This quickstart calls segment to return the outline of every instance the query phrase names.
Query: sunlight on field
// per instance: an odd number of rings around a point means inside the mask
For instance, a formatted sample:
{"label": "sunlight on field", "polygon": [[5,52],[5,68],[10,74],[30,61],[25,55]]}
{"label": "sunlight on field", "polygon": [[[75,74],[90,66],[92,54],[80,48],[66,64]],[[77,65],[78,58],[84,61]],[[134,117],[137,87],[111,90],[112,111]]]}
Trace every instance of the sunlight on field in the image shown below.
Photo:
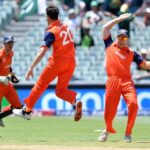
{"label": "sunlight on field", "polygon": [[32,149],[31,145],[32,146],[37,146],[40,150],[40,146],[43,150],[53,147],[52,149],[58,148],[64,149],[62,148],[68,149],[70,148],[76,150],[77,147],[80,147],[80,149],[88,150],[90,146],[90,150],[99,148],[103,149],[104,148],[109,150],[125,148],[126,149],[134,148],[136,149],[150,149],[150,139],[149,135],[150,127],[150,121],[149,117],[138,117],[135,126],[133,133],[133,143],[125,143],[123,140],[127,117],[117,117],[114,123],[114,127],[117,129],[117,134],[110,136],[107,142],[102,143],[98,142],[98,137],[101,131],[104,127],[104,122],[102,117],[87,117],[83,118],[80,122],[74,122],[72,117],[44,117],[34,118],[33,117],[31,121],[27,121],[21,118],[17,117],[9,117],[4,120],[6,127],[4,128],[0,128],[0,149],[9,149],[9,145],[8,147],[7,144],[11,145],[17,150],[17,146],[22,146],[21,150],[23,149]]}

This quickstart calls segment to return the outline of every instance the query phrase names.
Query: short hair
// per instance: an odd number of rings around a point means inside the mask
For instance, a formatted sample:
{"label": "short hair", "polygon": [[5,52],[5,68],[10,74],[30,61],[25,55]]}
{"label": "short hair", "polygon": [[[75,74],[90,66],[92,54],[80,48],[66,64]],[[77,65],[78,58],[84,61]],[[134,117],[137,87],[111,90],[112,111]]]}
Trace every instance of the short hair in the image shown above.
{"label": "short hair", "polygon": [[53,20],[57,20],[58,18],[59,12],[59,8],[55,6],[48,6],[46,9],[46,13],[49,18]]}

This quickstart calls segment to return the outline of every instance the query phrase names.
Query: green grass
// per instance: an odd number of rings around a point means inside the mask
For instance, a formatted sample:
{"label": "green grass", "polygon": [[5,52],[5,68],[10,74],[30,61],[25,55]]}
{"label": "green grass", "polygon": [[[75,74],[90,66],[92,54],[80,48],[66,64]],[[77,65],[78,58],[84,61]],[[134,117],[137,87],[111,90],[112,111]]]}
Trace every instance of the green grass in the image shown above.
{"label": "green grass", "polygon": [[18,117],[10,117],[3,120],[5,121],[6,128],[0,128],[0,144],[6,144],[29,145],[36,145],[59,146],[78,146],[85,147],[83,146],[94,147],[107,147],[140,148],[150,148],[150,117],[137,117],[136,123],[133,132],[133,143],[126,143],[123,141],[124,133],[126,125],[126,117],[117,117],[114,122],[114,126],[118,133],[109,136],[109,138],[107,142],[102,143],[97,140],[100,132],[96,132],[95,130],[104,129],[104,122],[102,117],[88,117],[82,118],[81,122],[74,122],[72,117],[33,117],[31,121],[28,121]]}

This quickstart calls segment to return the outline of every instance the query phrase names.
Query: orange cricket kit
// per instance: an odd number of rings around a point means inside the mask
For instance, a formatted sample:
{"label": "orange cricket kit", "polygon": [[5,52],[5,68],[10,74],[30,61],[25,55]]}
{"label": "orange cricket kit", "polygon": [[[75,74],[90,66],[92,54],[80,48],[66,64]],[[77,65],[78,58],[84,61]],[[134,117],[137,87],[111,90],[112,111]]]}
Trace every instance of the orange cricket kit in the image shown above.
{"label": "orange cricket kit", "polygon": [[118,105],[120,100],[120,96],[123,95],[123,97],[127,105],[128,109],[128,119],[126,131],[126,135],[131,135],[132,129],[134,125],[135,120],[138,108],[137,99],[135,88],[132,81],[127,79],[127,80],[117,77],[113,76],[115,77],[111,76],[113,77],[108,77],[107,83],[106,86],[106,98],[105,111],[104,116],[106,124],[106,130],[111,133],[115,133],[116,131],[113,129],[112,124],[113,121],[116,114]]}
{"label": "orange cricket kit", "polygon": [[[9,83],[8,85],[4,85],[3,83],[0,83],[0,104],[1,102],[3,97],[7,97],[6,98],[11,105],[16,108],[18,108],[22,107],[22,105],[19,100],[19,98],[13,86],[11,86],[13,85]],[[12,64],[13,51],[12,51],[8,54],[6,54],[5,49],[1,49],[0,52],[0,76],[7,76],[10,72],[11,62]]]}
{"label": "orange cricket kit", "polygon": [[71,103],[73,105],[76,98],[77,93],[73,91],[68,89],[68,84],[71,79],[76,65],[75,60],[75,54],[74,43],[72,39],[72,36],[67,26],[63,25],[59,20],[57,21],[56,21],[51,25],[46,33],[44,40],[44,44],[42,46],[46,47],[48,49],[52,44],[53,49],[53,53],[51,57],[49,58],[47,66],[45,68],[39,77],[35,85],[32,89],[29,96],[24,101],[29,108],[31,109],[35,106],[34,105],[39,98],[46,89],[51,82],[57,77],[58,79],[55,92],[58,97]]}
{"label": "orange cricket kit", "polygon": [[106,85],[106,96],[105,109],[104,116],[106,127],[106,131],[111,133],[115,133],[116,132],[112,125],[114,119],[117,112],[117,108],[120,100],[120,96],[122,95],[127,105],[128,109],[128,118],[126,130],[125,135],[131,135],[138,109],[137,97],[136,92],[133,81],[132,82],[130,71],[130,67],[132,62],[134,61],[138,63],[139,65],[142,61],[142,58],[141,61],[139,56],[135,53],[127,47],[126,47],[122,49],[119,48],[116,43],[112,43],[111,45],[107,46],[106,51],[106,70],[108,77],[108,79]]}

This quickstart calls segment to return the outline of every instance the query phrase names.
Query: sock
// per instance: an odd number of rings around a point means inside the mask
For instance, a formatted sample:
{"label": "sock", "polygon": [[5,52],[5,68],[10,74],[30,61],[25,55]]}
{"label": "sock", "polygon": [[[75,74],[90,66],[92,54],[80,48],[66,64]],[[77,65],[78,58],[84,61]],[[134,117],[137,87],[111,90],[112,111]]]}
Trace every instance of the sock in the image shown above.
{"label": "sock", "polygon": [[26,106],[25,109],[26,112],[32,112],[32,109]]}

